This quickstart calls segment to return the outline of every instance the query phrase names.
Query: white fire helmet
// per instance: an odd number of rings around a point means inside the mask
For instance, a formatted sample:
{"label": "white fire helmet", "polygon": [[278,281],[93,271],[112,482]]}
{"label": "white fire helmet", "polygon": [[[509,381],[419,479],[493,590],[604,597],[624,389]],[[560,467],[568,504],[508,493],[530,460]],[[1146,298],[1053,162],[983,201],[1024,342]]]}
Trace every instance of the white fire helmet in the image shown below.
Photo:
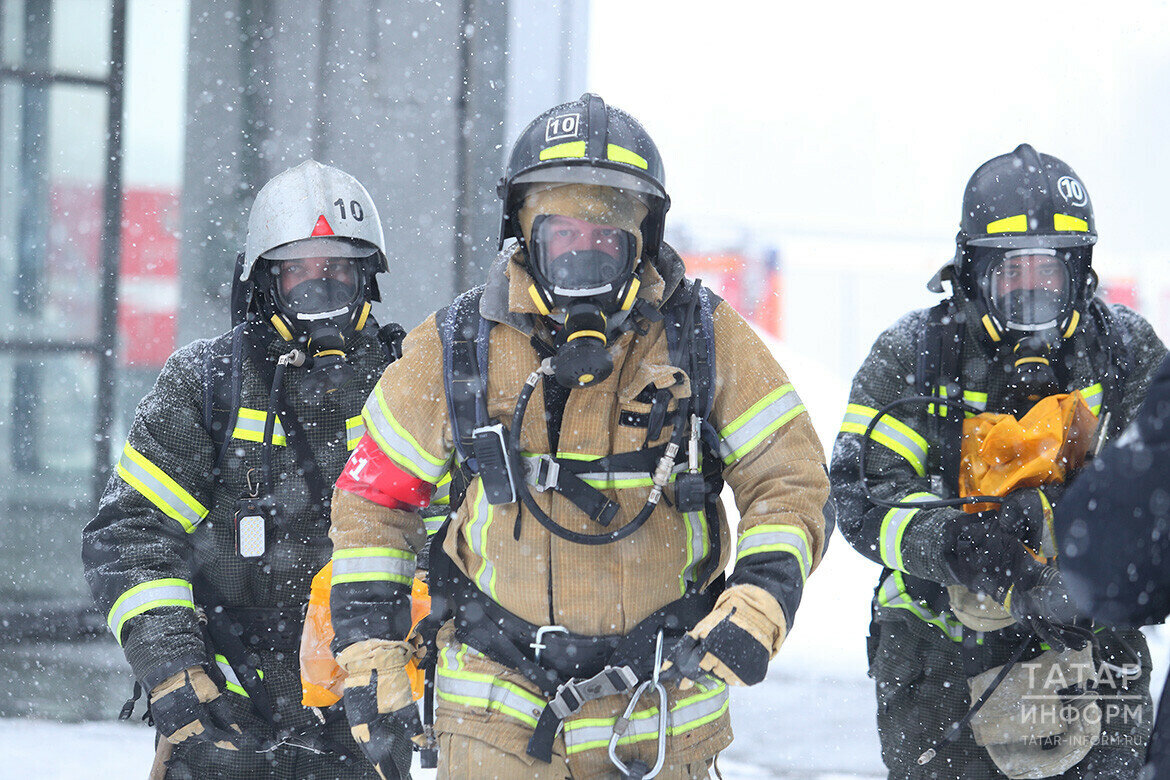
{"label": "white fire helmet", "polygon": [[336,168],[308,159],[299,165],[288,169],[269,180],[259,192],[250,211],[244,257],[240,280],[248,281],[258,258],[279,247],[309,238],[322,237],[343,239],[332,243],[331,256],[347,256],[346,247],[353,247],[354,257],[369,257],[370,250],[352,242],[359,241],[378,248],[375,273],[388,271],[383,230],[377,208],[367,190],[352,176]]}

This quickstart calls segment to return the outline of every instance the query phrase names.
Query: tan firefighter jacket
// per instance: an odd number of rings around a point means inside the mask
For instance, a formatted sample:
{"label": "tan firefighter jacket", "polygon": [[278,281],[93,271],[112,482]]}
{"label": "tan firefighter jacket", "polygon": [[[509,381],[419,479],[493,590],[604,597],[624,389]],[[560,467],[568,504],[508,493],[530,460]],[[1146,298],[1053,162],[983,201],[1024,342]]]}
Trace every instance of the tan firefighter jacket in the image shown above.
{"label": "tan firefighter jacket", "polygon": [[[536,625],[559,625],[586,636],[624,634],[657,609],[679,598],[710,552],[706,524],[717,523],[721,543],[720,572],[730,558],[730,531],[725,514],[679,513],[663,500],[642,528],[618,542],[590,547],[554,537],[519,504],[488,505],[475,477],[452,520],[444,548],[468,578],[505,609]],[[720,301],[714,311],[716,375],[710,420],[722,438],[723,476],[735,495],[740,514],[736,563],[727,586],[758,587],[769,594],[775,628],[771,653],[775,653],[791,625],[805,579],[821,558],[826,538],[825,518],[828,485],[823,452],[800,398],[762,341],[730,306]],[[444,386],[441,342],[433,315],[407,336],[403,357],[388,368],[364,409],[368,433],[398,468],[434,485],[446,480],[455,450]],[[610,346],[615,369],[604,382],[569,393],[559,434],[559,457],[589,460],[667,442],[671,418],[658,438],[646,443],[647,429],[622,424],[651,410],[636,398],[647,387],[670,387],[675,399],[689,394],[689,380],[669,360],[663,325],[658,321],[643,335],[629,330]],[[435,730],[472,736],[521,757],[546,699],[526,679],[453,640],[449,625],[440,635]],[[481,303],[481,315],[500,324],[491,330],[487,390],[489,415],[509,423],[521,386],[541,361],[531,343],[533,303],[527,291],[532,281],[515,256],[504,255],[492,266]],[[345,558],[348,584],[362,577],[357,560],[373,580],[395,570],[402,578],[426,538],[423,521],[417,513],[387,508],[339,489],[333,503],[334,560]],[[667,751],[673,763],[706,759],[731,743],[726,685],[711,677],[683,693],[671,687]],[[595,758],[599,770],[610,766],[604,752],[615,720],[628,702],[625,695],[593,700],[564,722],[564,747],[571,759]],[[652,485],[649,474],[598,474],[581,476],[622,506],[609,530],[619,528],[641,509]],[[682,280],[683,261],[667,246],[658,265],[645,267],[639,296],[658,306]],[[647,695],[621,743],[623,755],[654,759],[656,715]],[[532,493],[541,507],[559,524],[584,534],[602,530],[558,493]],[[537,386],[524,420],[521,442],[524,453],[549,453],[541,385]],[[363,609],[335,585],[333,613]],[[370,617],[371,636],[388,623]]]}

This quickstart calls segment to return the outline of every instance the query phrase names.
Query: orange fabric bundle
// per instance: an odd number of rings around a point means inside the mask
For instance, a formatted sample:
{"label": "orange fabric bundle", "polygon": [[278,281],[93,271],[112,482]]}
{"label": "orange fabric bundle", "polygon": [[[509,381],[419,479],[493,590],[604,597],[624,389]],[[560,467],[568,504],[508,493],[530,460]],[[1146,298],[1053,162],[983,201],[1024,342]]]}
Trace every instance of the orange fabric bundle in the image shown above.
{"label": "orange fabric bundle", "polygon": [[[328,707],[340,700],[347,673],[336,663],[330,648],[334,633],[331,621],[329,598],[332,572],[332,561],[315,575],[311,583],[309,603],[301,640],[300,659],[302,686],[302,702],[305,706]],[[411,604],[412,631],[419,621],[430,612],[430,599],[427,584],[416,578],[412,583]],[[423,692],[424,676],[415,658],[406,666],[415,700],[421,698]]]}
{"label": "orange fabric bundle", "polygon": [[[1079,392],[1049,396],[1038,402],[1019,420],[1008,414],[983,413],[964,420],[959,483],[960,493],[964,497],[978,495],[1005,496],[1014,489],[1034,487],[1053,482],[1062,482],[1069,471],[1080,467],[1084,462],[1097,427],[1097,419]],[[974,512],[995,509],[995,504],[964,505],[965,511]]]}

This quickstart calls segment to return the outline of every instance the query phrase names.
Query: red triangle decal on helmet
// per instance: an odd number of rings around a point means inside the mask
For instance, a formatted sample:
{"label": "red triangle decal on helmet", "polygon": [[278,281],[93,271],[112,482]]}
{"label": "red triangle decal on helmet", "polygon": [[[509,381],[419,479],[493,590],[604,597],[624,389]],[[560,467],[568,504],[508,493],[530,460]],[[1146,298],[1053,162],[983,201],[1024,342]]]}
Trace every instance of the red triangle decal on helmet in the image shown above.
{"label": "red triangle decal on helmet", "polygon": [[320,215],[309,237],[326,236],[331,236],[335,235],[329,223],[324,215]]}

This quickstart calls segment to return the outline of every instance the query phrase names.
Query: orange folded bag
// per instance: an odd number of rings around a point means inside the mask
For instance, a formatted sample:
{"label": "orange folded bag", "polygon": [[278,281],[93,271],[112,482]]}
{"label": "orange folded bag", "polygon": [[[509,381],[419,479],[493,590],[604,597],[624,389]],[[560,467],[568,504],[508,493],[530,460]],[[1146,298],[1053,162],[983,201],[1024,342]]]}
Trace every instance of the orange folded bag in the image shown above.
{"label": "orange folded bag", "polygon": [[[330,648],[334,635],[331,619],[329,599],[332,568],[331,561],[315,575],[311,583],[309,603],[301,640],[300,661],[302,688],[302,702],[305,706],[328,707],[340,700],[347,674],[336,662]],[[426,583],[416,578],[412,583],[411,601],[412,633],[420,620],[430,612],[430,598]],[[406,666],[414,698],[418,700],[423,695],[424,675],[414,658]]]}
{"label": "orange folded bag", "polygon": [[[1039,401],[1019,420],[1009,414],[983,413],[964,420],[959,481],[960,494],[964,497],[980,495],[1003,496],[1018,488],[1030,488],[1064,480],[1067,473],[1083,465],[1097,428],[1097,418],[1078,392],[1049,396]],[[965,511],[974,512],[996,509],[996,505],[984,503],[964,506]]]}

